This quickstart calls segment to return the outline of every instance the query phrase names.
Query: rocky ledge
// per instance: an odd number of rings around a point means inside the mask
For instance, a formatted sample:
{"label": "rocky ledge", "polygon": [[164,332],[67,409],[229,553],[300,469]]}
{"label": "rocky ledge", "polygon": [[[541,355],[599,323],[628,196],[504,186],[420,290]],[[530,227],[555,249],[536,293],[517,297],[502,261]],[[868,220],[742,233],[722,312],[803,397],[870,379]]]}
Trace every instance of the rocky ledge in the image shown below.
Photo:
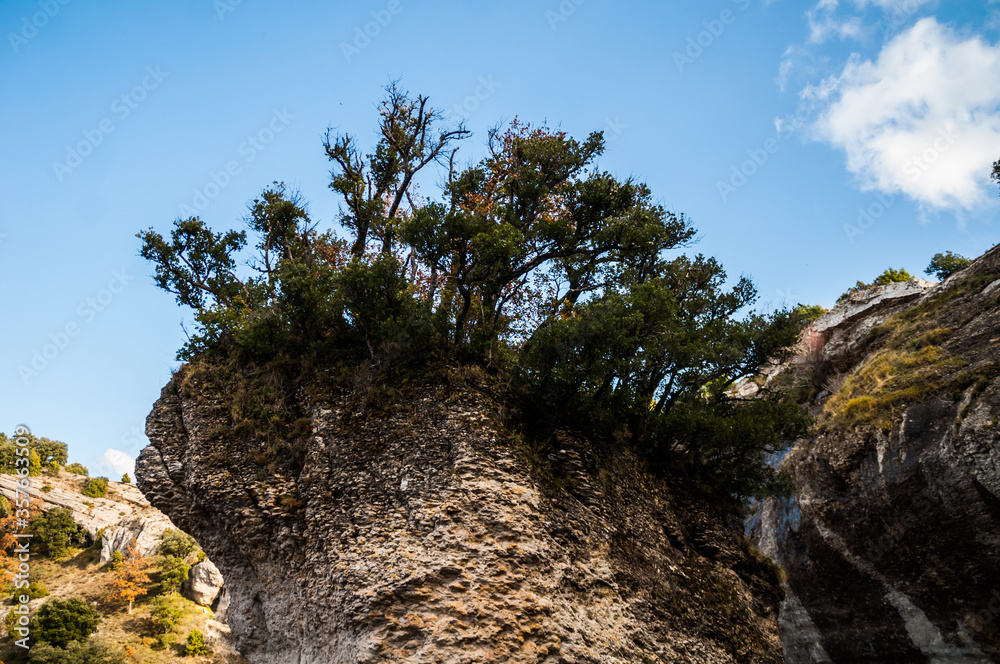
{"label": "rocky ledge", "polygon": [[942,284],[905,284],[880,293],[863,294],[817,321],[810,349],[785,368],[787,374],[807,375],[820,383],[812,406],[821,419],[817,435],[800,443],[782,464],[794,477],[798,494],[791,500],[769,500],[749,524],[761,549],[785,569],[787,597],[781,610],[781,635],[788,664],[858,662],[966,663],[1000,661],[1000,308],[1000,250],[998,246]]}

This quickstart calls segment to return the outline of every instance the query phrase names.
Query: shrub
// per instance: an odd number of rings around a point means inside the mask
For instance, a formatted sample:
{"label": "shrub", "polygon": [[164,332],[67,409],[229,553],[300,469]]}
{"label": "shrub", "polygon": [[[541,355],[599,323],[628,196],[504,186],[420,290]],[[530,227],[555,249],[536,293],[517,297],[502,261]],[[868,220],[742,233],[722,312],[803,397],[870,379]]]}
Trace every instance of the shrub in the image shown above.
{"label": "shrub", "polygon": [[89,472],[86,467],[79,463],[75,462],[64,467],[67,472],[84,476],[88,476]]}
{"label": "shrub", "polygon": [[91,478],[86,481],[81,491],[82,494],[89,497],[100,498],[104,498],[107,494],[108,478],[104,477],[99,477],[97,478]]}
{"label": "shrub", "polygon": [[64,648],[55,647],[45,643],[38,643],[32,646],[29,652],[29,664],[124,664],[127,660],[117,648],[97,637],[92,637],[84,642],[76,641],[72,642]]}
{"label": "shrub", "polygon": [[31,581],[27,589],[27,594],[31,600],[42,598],[49,595],[46,585],[40,581]]}
{"label": "shrub", "polygon": [[53,487],[50,485],[46,484],[41,487],[41,491],[47,493],[52,491]]}
{"label": "shrub", "polygon": [[131,483],[131,479],[128,473],[126,473],[122,476],[121,483],[125,484],[129,484]]}
{"label": "shrub", "polygon": [[795,309],[795,313],[801,317],[806,323],[811,323],[818,319],[828,311],[820,305],[807,305],[801,304]]}
{"label": "shrub", "polygon": [[117,571],[120,567],[124,560],[124,554],[119,550],[115,550],[112,554],[108,564],[108,571],[113,572]]}
{"label": "shrub", "polygon": [[182,583],[188,579],[191,566],[185,563],[183,559],[172,556],[164,556],[160,561],[158,565],[160,576],[159,578],[161,586],[165,592],[172,593],[178,592]]}
{"label": "shrub", "polygon": [[928,266],[925,270],[925,274],[936,276],[939,280],[943,281],[953,274],[967,267],[972,261],[964,256],[948,251],[944,253],[938,253],[933,256]]}
{"label": "shrub", "polygon": [[31,619],[30,634],[38,640],[60,648],[65,648],[71,641],[84,641],[96,630],[101,620],[100,614],[82,599],[78,598],[54,599],[44,604]]}
{"label": "shrub", "polygon": [[159,551],[161,555],[183,559],[196,550],[201,549],[194,538],[180,530],[172,529],[168,529],[164,531]]}
{"label": "shrub", "polygon": [[185,651],[185,656],[203,656],[211,654],[211,652],[204,642],[204,636],[199,630],[195,629],[188,635]]}
{"label": "shrub", "polygon": [[71,511],[67,508],[56,508],[36,516],[31,523],[31,531],[34,536],[34,541],[41,545],[42,551],[52,558],[57,559],[66,555],[70,546],[83,546],[86,542],[86,531],[73,520]]}
{"label": "shrub", "polygon": [[150,614],[150,618],[154,634],[166,634],[172,632],[183,616],[183,611],[175,606],[167,597],[160,597],[153,601],[155,602]]}

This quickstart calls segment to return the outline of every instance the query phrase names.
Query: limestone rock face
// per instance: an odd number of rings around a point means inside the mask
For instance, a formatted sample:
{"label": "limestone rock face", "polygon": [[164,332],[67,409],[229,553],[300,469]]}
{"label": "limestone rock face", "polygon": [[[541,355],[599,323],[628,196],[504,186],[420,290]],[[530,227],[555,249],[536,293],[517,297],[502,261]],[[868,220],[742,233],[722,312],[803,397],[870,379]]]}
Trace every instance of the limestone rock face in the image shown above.
{"label": "limestone rock face", "polygon": [[184,584],[183,593],[190,599],[199,605],[208,607],[212,606],[219,594],[224,584],[224,578],[216,566],[210,560],[207,559],[191,567],[188,579]]}
{"label": "limestone rock face", "polygon": [[348,406],[334,400],[313,412],[304,468],[298,474],[265,474],[241,441],[218,439],[226,424],[221,395],[191,381],[165,388],[146,423],[151,443],[137,461],[138,484],[153,503],[198,540],[225,576],[229,623],[239,650],[251,664],[325,664],[523,662],[626,664],[661,662],[723,663],[782,662],[777,634],[778,580],[777,571],[748,548],[732,512],[696,498],[693,489],[652,478],[629,456],[604,457],[599,469],[588,443],[565,433],[558,435],[536,464],[499,424],[499,407],[471,388],[411,387],[376,416],[352,416]]}
{"label": "limestone rock face", "polygon": [[[1000,662],[1000,303],[1000,250],[998,246],[941,285],[904,290],[903,301],[883,298],[866,312],[856,302],[819,320],[826,343],[816,366],[831,375],[843,370],[847,379],[869,369],[887,349],[914,354],[931,342],[942,349],[936,374],[902,396],[922,394],[905,402],[887,426],[865,423],[822,427],[814,438],[801,442],[782,464],[795,478],[797,492],[793,500],[768,500],[749,523],[761,550],[785,568],[787,581],[780,622],[785,656],[789,664],[832,662]],[[843,384],[843,377],[821,393],[814,407],[818,413]],[[883,378],[890,387],[913,369],[902,363]],[[910,338],[892,337],[892,329],[905,330],[920,330]],[[879,328],[894,313],[901,315]]]}
{"label": "limestone rock face", "polygon": [[[93,498],[82,495],[79,490],[86,478],[62,470],[57,477],[41,476],[32,478],[31,496],[42,501],[42,509],[46,511],[57,508],[68,508],[72,513],[74,521],[85,529],[89,539],[93,541],[103,529],[114,528],[125,521],[138,523],[147,517],[151,522],[163,519],[169,528],[169,520],[149,503],[138,488],[132,485],[108,481],[108,498]],[[9,499],[13,500],[18,480],[17,476],[0,474],[0,492]],[[47,484],[52,488],[47,491],[39,490]]]}

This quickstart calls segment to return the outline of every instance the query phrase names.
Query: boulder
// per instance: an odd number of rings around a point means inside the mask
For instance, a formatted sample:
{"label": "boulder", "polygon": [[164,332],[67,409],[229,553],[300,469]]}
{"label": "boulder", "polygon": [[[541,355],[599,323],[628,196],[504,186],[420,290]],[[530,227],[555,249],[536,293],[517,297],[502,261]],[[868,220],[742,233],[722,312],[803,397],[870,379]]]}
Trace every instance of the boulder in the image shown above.
{"label": "boulder", "polygon": [[214,603],[222,588],[224,581],[222,574],[210,560],[206,559],[191,568],[188,580],[184,583],[183,594],[201,606],[210,607]]}

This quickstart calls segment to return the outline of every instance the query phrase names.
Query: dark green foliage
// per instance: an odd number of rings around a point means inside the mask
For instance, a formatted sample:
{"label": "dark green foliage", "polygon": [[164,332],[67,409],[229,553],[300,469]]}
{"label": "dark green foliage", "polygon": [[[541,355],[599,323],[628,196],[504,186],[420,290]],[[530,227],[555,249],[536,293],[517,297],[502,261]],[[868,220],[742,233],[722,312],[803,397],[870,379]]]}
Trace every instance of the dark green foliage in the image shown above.
{"label": "dark green foliage", "polygon": [[129,484],[131,483],[131,479],[128,473],[126,473],[122,476],[121,481],[121,483],[125,484]]}
{"label": "dark green foliage", "polygon": [[89,497],[102,498],[106,497],[109,478],[103,477],[89,479],[85,482],[81,492],[84,495]]}
{"label": "dark green foliage", "polygon": [[79,463],[75,462],[64,467],[66,471],[72,473],[85,476],[89,476],[89,472],[86,467]]}
{"label": "dark green foliage", "polygon": [[926,274],[935,276],[942,281],[957,272],[971,264],[971,260],[953,252],[947,251],[948,252],[935,254],[929,264],[925,271]]}
{"label": "dark green foliage", "polygon": [[82,599],[77,598],[55,599],[44,604],[31,619],[30,632],[35,639],[63,649],[72,641],[83,641],[96,630],[101,619],[100,614]]}
{"label": "dark green foliage", "polygon": [[203,634],[199,630],[195,629],[188,635],[185,651],[185,656],[206,656],[212,653],[205,643]]}
{"label": "dark green foliage", "polygon": [[70,546],[79,547],[86,544],[86,531],[73,521],[71,509],[66,508],[54,508],[34,518],[31,523],[31,531],[34,535],[33,542],[42,552],[52,558],[57,559],[65,556]]}
{"label": "dark green foliage", "polygon": [[28,661],[32,664],[125,664],[127,660],[124,654],[115,646],[97,637],[93,637],[83,641],[73,641],[64,648],[55,647],[46,643],[36,643],[30,648]]}
{"label": "dark green foliage", "polygon": [[159,580],[161,586],[165,592],[171,593],[175,593],[179,591],[182,583],[187,580],[191,567],[181,559],[173,556],[165,556],[158,562],[158,568],[160,573]]}
{"label": "dark green foliage", "polygon": [[[748,314],[758,295],[746,277],[730,283],[715,259],[680,254],[697,233],[685,218],[659,206],[647,185],[600,171],[595,166],[605,147],[600,132],[579,141],[562,132],[518,124],[490,132],[487,157],[462,169],[455,164],[452,143],[467,136],[463,128],[437,129],[439,119],[423,97],[411,98],[392,84],[380,109],[380,136],[372,152],[364,154],[353,137],[328,132],[324,147],[333,167],[330,188],[343,198],[340,223],[354,234],[349,240],[318,233],[302,202],[276,183],[251,204],[246,227],[256,240],[251,274],[238,274],[234,255],[247,244],[247,232],[212,233],[199,219],[177,220],[169,241],[151,229],[141,233],[142,255],[155,263],[156,282],[194,310],[199,329],[178,356],[195,361],[178,379],[179,384],[211,384],[230,396],[231,427],[266,473],[281,459],[301,468],[296,439],[309,435],[308,417],[290,406],[311,377],[349,389],[362,390],[374,382],[453,365],[479,365],[509,388],[509,401],[523,406],[527,433],[543,439],[558,426],[575,427],[634,446],[660,468],[684,467],[713,478],[728,491],[752,495],[778,488],[779,480],[762,460],[805,431],[806,419],[789,403],[773,395],[749,403],[732,397],[732,384],[787,354],[813,309]],[[416,173],[437,161],[448,167],[439,199],[415,200],[410,189]],[[903,272],[889,271],[879,279],[903,277]]]}
{"label": "dark green foliage", "polygon": [[166,529],[163,534],[159,550],[160,555],[182,559],[200,548],[196,541],[189,535],[180,530],[172,529]]}

